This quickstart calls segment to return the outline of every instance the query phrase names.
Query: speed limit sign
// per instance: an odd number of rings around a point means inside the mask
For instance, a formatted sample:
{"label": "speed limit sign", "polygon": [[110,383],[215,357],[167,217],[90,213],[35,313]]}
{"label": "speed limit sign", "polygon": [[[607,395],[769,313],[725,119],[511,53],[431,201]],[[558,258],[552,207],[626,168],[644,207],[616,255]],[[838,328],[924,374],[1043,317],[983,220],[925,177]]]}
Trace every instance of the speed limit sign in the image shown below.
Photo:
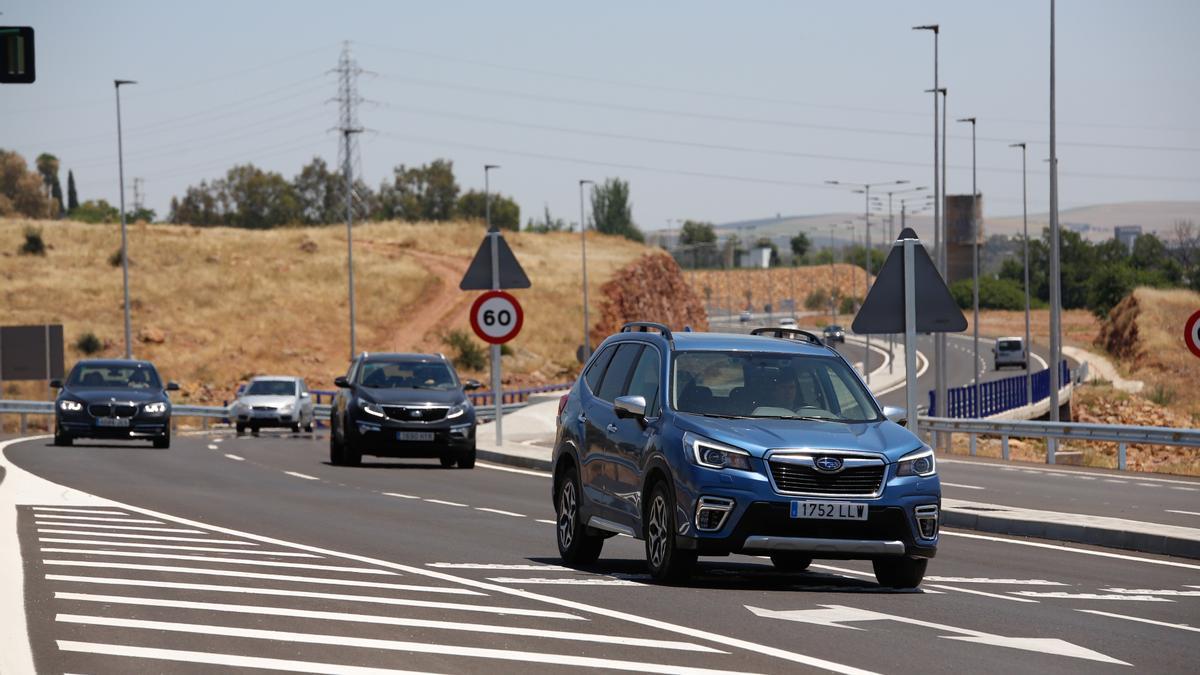
{"label": "speed limit sign", "polygon": [[472,329],[483,340],[492,344],[503,344],[515,337],[519,332],[523,323],[523,310],[515,297],[504,291],[495,290],[482,293],[472,305],[470,316]]}
{"label": "speed limit sign", "polygon": [[1185,323],[1184,337],[1186,345],[1193,354],[1200,358],[1200,310],[1195,311]]}

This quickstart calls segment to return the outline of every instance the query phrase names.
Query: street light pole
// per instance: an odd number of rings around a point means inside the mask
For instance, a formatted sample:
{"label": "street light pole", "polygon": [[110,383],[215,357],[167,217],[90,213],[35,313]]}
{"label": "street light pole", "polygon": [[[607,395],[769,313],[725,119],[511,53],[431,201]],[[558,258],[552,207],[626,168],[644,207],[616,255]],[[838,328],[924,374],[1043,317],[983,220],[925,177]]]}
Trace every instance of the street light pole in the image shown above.
{"label": "street light pole", "polygon": [[[940,27],[938,23],[912,27],[912,29],[933,32],[933,87],[931,91],[933,95],[933,170],[935,203],[934,210],[934,251],[940,273],[945,277],[945,269],[940,253],[942,248],[941,239],[941,221],[942,197],[945,187],[943,179],[939,185],[939,121],[938,108],[939,76],[939,45]],[[947,412],[945,366],[945,348],[946,344],[944,335],[939,333],[934,336],[935,386],[936,393],[934,409],[930,412],[935,416],[944,416]],[[941,445],[942,435],[938,433],[936,445]]]}
{"label": "street light pole", "polygon": [[831,323],[836,325],[836,308],[837,284],[835,260],[834,235],[837,225],[830,224],[830,260],[831,276],[830,301]]}
{"label": "street light pole", "polygon": [[351,169],[350,135],[361,130],[346,128],[343,132],[343,140],[345,149],[343,170],[346,184],[346,211],[347,245],[348,289],[349,313],[349,325],[350,359],[353,360],[356,355],[356,311],[353,254],[352,217],[352,205],[353,189]]}
{"label": "street light pole", "polygon": [[1028,218],[1027,213],[1026,142],[1012,144],[1008,147],[1020,147],[1022,151],[1022,190],[1023,212],[1023,237],[1025,313],[1025,358],[1026,380],[1026,404],[1030,406],[1033,402],[1032,391],[1032,382],[1029,365],[1031,352],[1030,288]]}
{"label": "street light pole", "polygon": [[[1056,100],[1055,96],[1056,82],[1055,53],[1055,1],[1050,2],[1050,70],[1049,137],[1050,173],[1049,182],[1050,238],[1049,284],[1050,288],[1050,389],[1049,396],[1051,421],[1056,422],[1060,419],[1060,404],[1059,400],[1061,357],[1061,325],[1060,226],[1058,214],[1058,194],[1056,136]],[[1047,443],[1047,463],[1055,464],[1056,442],[1050,438]]]}
{"label": "street light pole", "polygon": [[121,251],[124,297],[124,325],[125,359],[132,359],[131,317],[128,266],[128,254],[126,213],[124,197],[123,168],[123,155],[120,102],[120,86],[127,84],[137,84],[134,80],[114,80],[114,86],[116,94],[116,103],[118,138],[119,178],[120,193]]}
{"label": "street light pole", "polygon": [[[491,243],[490,249],[492,278],[492,290],[500,290],[499,255],[499,229],[493,227],[490,220],[490,170],[500,168],[499,165],[484,164],[485,180],[485,222]],[[503,441],[502,428],[502,399],[500,361],[501,353],[500,345],[494,343],[490,348],[492,390],[495,420],[495,434],[497,446],[501,446]]]}
{"label": "street light pole", "polygon": [[587,228],[584,205],[584,185],[595,183],[591,180],[583,179],[578,181],[579,186],[581,242],[583,288],[583,358],[585,362],[590,357],[589,310],[588,303],[589,292],[588,288],[586,254],[586,232]]}
{"label": "street light pole", "polygon": [[972,211],[971,215],[973,298],[973,378],[972,411],[977,418],[979,414],[979,311],[979,233],[976,173],[976,134],[977,118],[969,117],[956,120],[961,123],[970,123],[972,127]]}

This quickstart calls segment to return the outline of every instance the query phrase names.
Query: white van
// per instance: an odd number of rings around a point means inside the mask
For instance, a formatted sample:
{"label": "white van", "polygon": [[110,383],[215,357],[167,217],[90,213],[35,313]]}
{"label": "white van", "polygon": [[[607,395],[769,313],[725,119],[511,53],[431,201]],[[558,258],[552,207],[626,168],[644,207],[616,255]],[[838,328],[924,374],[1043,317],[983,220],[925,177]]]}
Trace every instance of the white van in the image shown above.
{"label": "white van", "polygon": [[1026,346],[1022,337],[1001,337],[996,340],[992,348],[994,369],[998,371],[1005,366],[1017,366],[1023,369],[1028,369],[1028,356]]}

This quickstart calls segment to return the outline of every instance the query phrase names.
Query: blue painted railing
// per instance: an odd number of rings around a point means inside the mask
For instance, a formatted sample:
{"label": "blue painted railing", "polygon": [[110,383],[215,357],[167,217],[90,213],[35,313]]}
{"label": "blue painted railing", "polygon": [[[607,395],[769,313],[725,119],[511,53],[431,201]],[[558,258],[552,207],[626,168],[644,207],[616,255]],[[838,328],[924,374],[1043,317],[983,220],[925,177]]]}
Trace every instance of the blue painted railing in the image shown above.
{"label": "blue painted railing", "polygon": [[[1031,375],[1033,401],[1027,400],[1026,375],[1021,375],[980,383],[978,387],[978,398],[973,396],[974,387],[970,385],[947,389],[947,418],[984,418],[1028,405],[1049,397],[1050,389],[1050,370],[1046,369]],[[1065,360],[1061,364],[1060,384],[1070,382],[1070,370]],[[932,389],[929,393],[929,410],[936,410],[936,391]]]}

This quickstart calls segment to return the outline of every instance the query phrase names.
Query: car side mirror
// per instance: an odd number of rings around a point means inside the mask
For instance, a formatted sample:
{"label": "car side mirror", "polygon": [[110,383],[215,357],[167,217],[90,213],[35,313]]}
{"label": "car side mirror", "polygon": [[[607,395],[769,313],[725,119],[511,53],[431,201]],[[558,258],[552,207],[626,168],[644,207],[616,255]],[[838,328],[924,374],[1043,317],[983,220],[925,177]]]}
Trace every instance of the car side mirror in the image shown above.
{"label": "car side mirror", "polygon": [[639,395],[633,396],[625,396],[617,397],[614,401],[615,412],[618,418],[625,419],[644,419],[647,405],[645,398]]}
{"label": "car side mirror", "polygon": [[168,382],[166,388],[167,391],[177,391],[180,389],[179,385],[175,382]]}
{"label": "car side mirror", "polygon": [[335,378],[334,383],[336,387],[343,388],[350,388],[350,384],[348,380],[344,376],[340,376]]}
{"label": "car side mirror", "polygon": [[463,382],[463,387],[464,391],[471,391],[481,389],[484,385],[476,379],[468,379]]}
{"label": "car side mirror", "polygon": [[884,406],[883,411],[886,418],[891,421],[902,426],[907,426],[908,416],[907,410],[904,408],[896,406]]}
{"label": "car side mirror", "polygon": [[63,383],[61,379],[52,379],[49,383],[50,388],[59,389],[63,388]]}
{"label": "car side mirror", "polygon": [[309,398],[310,396],[309,392],[305,391],[300,393],[300,398]]}

